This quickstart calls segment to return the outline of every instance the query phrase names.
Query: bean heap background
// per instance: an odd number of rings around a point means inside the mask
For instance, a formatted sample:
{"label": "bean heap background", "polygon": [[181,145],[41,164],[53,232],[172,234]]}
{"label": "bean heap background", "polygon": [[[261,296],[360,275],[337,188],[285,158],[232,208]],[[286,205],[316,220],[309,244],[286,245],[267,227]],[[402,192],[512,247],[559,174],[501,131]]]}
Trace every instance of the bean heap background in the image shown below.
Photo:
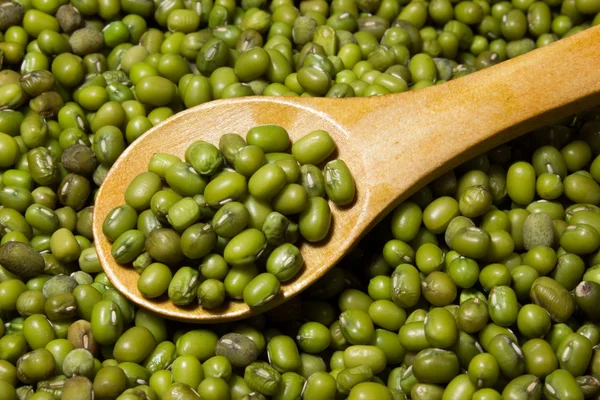
{"label": "bean heap background", "polygon": [[365,96],[413,90],[455,79],[600,23],[598,0],[430,1],[292,1],[86,0],[23,0],[0,3],[0,265],[0,399],[109,399],[235,399],[290,398],[323,399],[496,399],[500,398],[563,399],[599,398],[600,358],[598,321],[600,165],[600,111],[595,109],[527,135],[467,163],[419,191],[370,233],[337,267],[299,297],[264,315],[231,324],[202,326],[169,322],[133,306],[111,286],[98,263],[92,241],[91,224],[94,193],[108,170],[129,143],[177,111],[215,99],[248,95]]}

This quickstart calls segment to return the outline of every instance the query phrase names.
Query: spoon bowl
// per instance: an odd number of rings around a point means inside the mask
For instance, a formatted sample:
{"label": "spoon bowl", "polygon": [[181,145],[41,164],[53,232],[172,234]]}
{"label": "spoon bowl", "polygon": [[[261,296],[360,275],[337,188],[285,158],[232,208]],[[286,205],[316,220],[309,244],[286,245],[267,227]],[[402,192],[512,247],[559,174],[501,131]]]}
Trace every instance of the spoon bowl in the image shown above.
{"label": "spoon bowl", "polygon": [[[151,129],[126,149],[110,170],[100,188],[94,210],[93,223],[94,240],[100,262],[113,285],[134,303],[168,318],[194,322],[214,323],[241,319],[272,308],[297,294],[316,281],[341,259],[358,240],[390,211],[424,184],[471,158],[531,130],[600,103],[600,27],[595,27],[498,65],[440,85],[400,94],[363,98],[344,99],[253,97],[213,101],[181,112]],[[331,203],[332,221],[330,236],[318,243],[302,242],[300,249],[306,264],[293,281],[282,284],[280,294],[266,306],[256,310],[239,301],[228,301],[219,309],[207,310],[197,305],[178,307],[165,298],[147,299],[137,289],[138,274],[133,268],[117,264],[111,255],[111,244],[102,233],[102,224],[110,210],[124,203],[124,191],[133,178],[146,170],[153,153],[169,153],[182,158],[188,145],[195,140],[204,140],[216,144],[222,134],[232,132],[244,135],[251,127],[265,124],[278,124],[287,129],[293,142],[313,130],[324,129],[330,133],[337,145],[336,157],[345,160],[353,174],[357,189],[355,201],[347,206],[339,207]]]}
{"label": "spoon bowl", "polygon": [[[282,285],[280,295],[272,303],[278,304],[297,293],[327,271],[332,256],[338,260],[354,241],[346,237],[350,230],[356,229],[355,222],[361,219],[361,210],[368,207],[366,195],[361,189],[367,180],[359,149],[348,145],[349,133],[344,127],[326,114],[287,99],[264,97],[251,97],[211,102],[182,112],[160,125],[128,147],[111,169],[101,187],[94,211],[94,232],[98,255],[107,275],[116,288],[137,304],[171,318],[189,321],[233,320],[252,315],[254,311],[241,301],[227,301],[224,306],[211,310],[200,307],[178,307],[165,298],[155,299],[145,299],[137,289],[138,274],[134,269],[116,263],[111,255],[111,244],[102,233],[102,222],[111,209],[125,203],[124,193],[131,180],[137,175],[147,170],[148,162],[154,153],[169,153],[183,159],[186,149],[192,141],[200,139],[218,145],[219,137],[225,133],[234,132],[243,135],[251,128],[258,125],[276,123],[288,129],[292,142],[314,130],[323,129],[328,131],[336,143],[336,156],[345,160],[352,160],[351,168],[357,187],[355,201],[350,206],[338,207],[331,203],[332,221],[329,237],[318,244],[301,241],[300,247],[305,263],[297,278]],[[330,253],[334,248],[338,255]],[[328,250],[334,242],[334,247]]]}

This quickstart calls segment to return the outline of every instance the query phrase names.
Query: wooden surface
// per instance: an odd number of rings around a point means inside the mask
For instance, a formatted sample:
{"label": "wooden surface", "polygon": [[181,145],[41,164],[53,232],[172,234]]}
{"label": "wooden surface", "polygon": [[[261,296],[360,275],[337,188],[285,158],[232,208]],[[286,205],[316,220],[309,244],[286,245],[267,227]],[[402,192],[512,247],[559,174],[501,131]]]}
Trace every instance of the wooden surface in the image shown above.
{"label": "wooden surface", "polygon": [[274,123],[287,128],[293,141],[316,128],[330,131],[338,146],[338,157],[346,161],[355,177],[357,189],[356,201],[351,206],[340,208],[332,204],[332,233],[327,241],[317,244],[302,243],[301,250],[305,260],[304,268],[295,280],[282,286],[281,294],[270,306],[275,306],[298,293],[317,280],[331,267],[372,227],[397,205],[423,185],[470,158],[533,129],[600,103],[600,25],[522,56],[445,84],[407,93],[374,97],[342,99],[255,97],[214,101],[179,113],[153,129],[129,146],[111,169],[99,191],[94,213],[94,238],[99,258],[110,281],[132,301],[168,318],[207,323],[239,319],[252,315],[253,311],[241,302],[230,302],[222,309],[207,311],[198,306],[178,307],[165,300],[144,299],[137,289],[138,274],[134,269],[116,264],[110,254],[110,244],[102,234],[102,222],[111,209],[124,203],[124,190],[134,177],[145,170],[153,153],[164,152],[182,157],[187,146],[192,140],[203,139],[216,144],[221,133],[234,132],[244,135],[252,126]]}

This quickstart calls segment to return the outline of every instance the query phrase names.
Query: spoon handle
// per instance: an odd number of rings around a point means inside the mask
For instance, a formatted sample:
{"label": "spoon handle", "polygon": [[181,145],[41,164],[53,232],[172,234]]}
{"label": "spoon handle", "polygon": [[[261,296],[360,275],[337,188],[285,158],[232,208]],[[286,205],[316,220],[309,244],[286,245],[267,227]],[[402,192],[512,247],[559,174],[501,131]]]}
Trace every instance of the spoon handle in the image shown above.
{"label": "spoon handle", "polygon": [[378,213],[389,210],[411,194],[417,187],[439,176],[444,172],[475,156],[532,130],[600,103],[600,25],[500,64],[445,84],[399,95],[373,97],[368,99],[356,99],[355,104],[349,103],[341,111],[323,103],[338,119],[346,121],[351,141],[362,147],[369,188],[365,192],[370,198],[364,221],[376,222]]}

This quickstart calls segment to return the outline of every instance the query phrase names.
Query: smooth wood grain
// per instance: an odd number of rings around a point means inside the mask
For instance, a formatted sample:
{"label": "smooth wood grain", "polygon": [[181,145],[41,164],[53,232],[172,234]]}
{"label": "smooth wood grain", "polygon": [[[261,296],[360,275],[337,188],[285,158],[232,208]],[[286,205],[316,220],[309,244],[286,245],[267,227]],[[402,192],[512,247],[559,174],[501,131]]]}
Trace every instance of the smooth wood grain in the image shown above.
{"label": "smooth wood grain", "polygon": [[216,144],[221,133],[234,132],[244,135],[252,126],[274,123],[287,128],[293,141],[315,129],[327,129],[337,142],[339,157],[347,162],[355,177],[357,189],[356,201],[350,207],[332,207],[333,222],[331,236],[321,244],[302,243],[301,249],[306,264],[295,281],[282,285],[281,295],[269,305],[275,306],[292,297],[320,278],[371,228],[396,206],[424,184],[472,157],[533,129],[600,103],[600,27],[595,27],[522,56],[445,84],[407,93],[366,98],[339,99],[255,97],[215,101],[181,112],[151,130],[127,148],[111,169],[100,189],[95,206],[93,225],[95,242],[99,258],[109,279],[130,300],[168,318],[197,322],[221,322],[246,317],[256,313],[241,302],[230,302],[220,310],[208,311],[198,306],[178,307],[165,300],[151,300],[143,298],[137,289],[138,275],[134,269],[116,264],[110,254],[110,244],[102,234],[102,222],[111,209],[124,203],[124,192],[130,181],[146,169],[153,153],[164,152],[183,157],[187,144],[200,138]]}

